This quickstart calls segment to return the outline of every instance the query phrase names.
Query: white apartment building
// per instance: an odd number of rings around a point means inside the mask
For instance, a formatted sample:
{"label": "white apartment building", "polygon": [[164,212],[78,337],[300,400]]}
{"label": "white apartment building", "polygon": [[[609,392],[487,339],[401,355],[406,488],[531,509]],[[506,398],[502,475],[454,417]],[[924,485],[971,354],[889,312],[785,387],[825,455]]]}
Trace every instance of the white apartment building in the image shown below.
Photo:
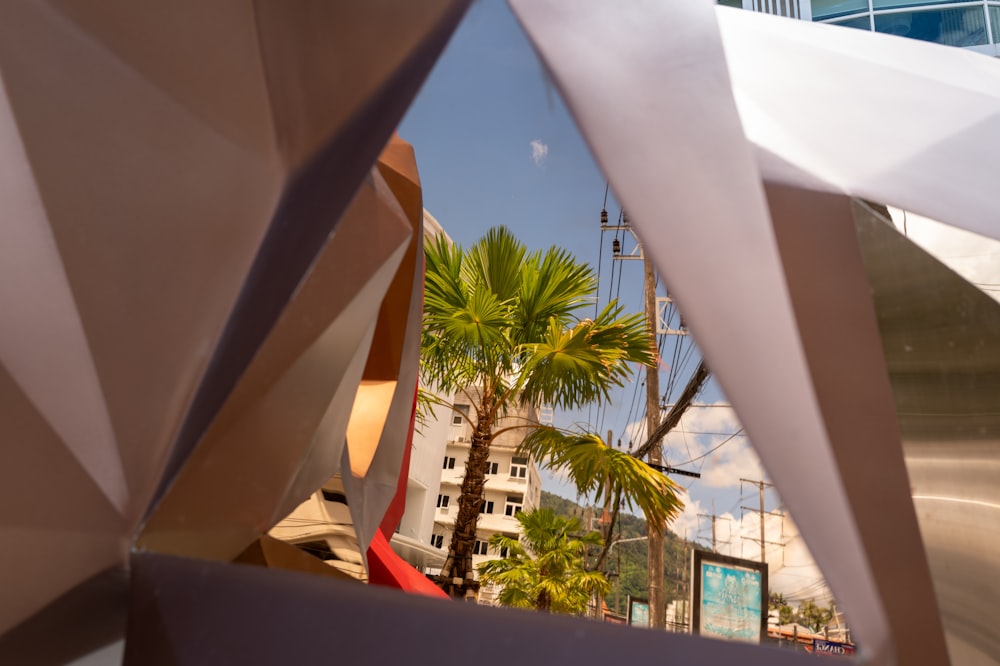
{"label": "white apartment building", "polygon": [[[540,502],[541,484],[538,468],[532,459],[516,456],[516,449],[527,432],[523,428],[500,434],[491,446],[485,485],[485,499],[477,528],[477,538],[474,548],[473,565],[477,566],[484,561],[504,556],[487,543],[493,534],[501,533],[517,538],[520,526],[515,517],[517,513],[537,508]],[[448,431],[443,454],[437,460],[440,476],[440,484],[433,504],[434,516],[433,527],[428,538],[430,544],[446,555],[450,542],[471,441],[472,427],[460,414],[453,412],[447,416]],[[527,420],[538,423],[538,413],[532,406],[520,409],[497,423],[496,430]],[[480,603],[492,603],[495,591],[484,588],[480,593]],[[472,407],[460,395],[455,402],[458,409],[468,414]],[[445,410],[439,408],[441,418]]]}
{"label": "white apartment building", "polygon": [[407,482],[405,510],[399,526],[389,542],[392,548],[404,559],[423,571],[436,574],[445,561],[445,552],[431,546],[431,537],[436,519],[435,506],[441,480],[441,458],[444,454],[451,431],[449,424],[450,420],[443,407],[437,407],[436,416],[429,416],[413,437]]}

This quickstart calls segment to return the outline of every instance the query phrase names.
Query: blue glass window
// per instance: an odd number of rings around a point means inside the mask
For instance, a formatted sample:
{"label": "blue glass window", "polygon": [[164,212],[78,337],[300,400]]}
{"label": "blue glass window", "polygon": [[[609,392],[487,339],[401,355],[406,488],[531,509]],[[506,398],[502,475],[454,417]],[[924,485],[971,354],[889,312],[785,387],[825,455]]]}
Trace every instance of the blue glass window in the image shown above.
{"label": "blue glass window", "polygon": [[909,7],[917,7],[923,5],[937,5],[948,4],[958,2],[966,2],[969,0],[872,0],[872,5],[875,10],[883,9]]}
{"label": "blue glass window", "polygon": [[993,33],[993,43],[1000,43],[1000,6],[990,5],[989,8],[989,18]]}
{"label": "blue glass window", "polygon": [[819,20],[849,15],[868,10],[868,0],[811,0],[812,16],[814,20]]}
{"label": "blue glass window", "polygon": [[846,27],[867,30],[871,30],[870,18],[867,14],[862,16],[856,17],[849,19],[831,22],[831,24]]}
{"label": "blue glass window", "polygon": [[986,16],[982,6],[976,7],[936,10],[929,10],[883,14],[876,14],[874,19],[876,31],[953,46],[965,47],[987,44]]}

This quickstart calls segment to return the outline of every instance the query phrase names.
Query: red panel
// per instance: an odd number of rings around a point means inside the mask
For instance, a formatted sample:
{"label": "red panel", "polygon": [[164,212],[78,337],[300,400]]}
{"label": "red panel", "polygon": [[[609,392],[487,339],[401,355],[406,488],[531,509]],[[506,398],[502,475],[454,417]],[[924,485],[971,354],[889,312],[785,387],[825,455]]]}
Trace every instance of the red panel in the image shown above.
{"label": "red panel", "polygon": [[399,557],[391,548],[383,533],[377,531],[368,550],[369,582],[373,584],[394,587],[411,593],[448,599],[448,595],[410,565]]}
{"label": "red panel", "polygon": [[405,510],[406,492],[409,470],[417,402],[417,388],[415,385],[413,403],[406,443],[403,455],[396,493],[393,498],[386,512],[380,525],[380,530],[386,539],[390,539],[401,519]]}

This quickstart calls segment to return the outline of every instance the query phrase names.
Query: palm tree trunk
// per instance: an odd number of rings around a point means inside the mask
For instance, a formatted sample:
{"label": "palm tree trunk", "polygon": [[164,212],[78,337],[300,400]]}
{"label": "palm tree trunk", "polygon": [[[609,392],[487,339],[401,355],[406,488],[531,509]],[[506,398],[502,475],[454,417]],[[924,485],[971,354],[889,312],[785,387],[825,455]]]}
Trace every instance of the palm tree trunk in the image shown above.
{"label": "palm tree trunk", "polygon": [[539,592],[536,602],[536,610],[541,612],[550,613],[552,603],[551,596],[548,592],[544,591]]}
{"label": "palm tree trunk", "polygon": [[453,598],[464,598],[469,590],[478,591],[479,585],[472,577],[472,560],[480,509],[484,500],[485,473],[489,457],[494,419],[490,409],[491,405],[481,405],[477,421],[473,433],[458,505],[458,509],[447,559],[438,579],[438,585]]}

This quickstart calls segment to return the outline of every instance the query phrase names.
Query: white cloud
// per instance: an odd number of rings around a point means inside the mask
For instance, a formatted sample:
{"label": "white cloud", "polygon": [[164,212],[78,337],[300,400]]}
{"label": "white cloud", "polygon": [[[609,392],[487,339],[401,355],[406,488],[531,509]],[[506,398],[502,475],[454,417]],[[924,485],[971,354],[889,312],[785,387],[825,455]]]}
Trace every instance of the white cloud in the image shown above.
{"label": "white cloud", "polygon": [[[677,427],[664,439],[665,458],[670,464],[701,471],[702,478],[695,483],[701,499],[696,499],[682,489],[679,496],[686,506],[669,528],[678,536],[698,543],[702,548],[710,549],[712,542],[712,510],[704,496],[709,488],[716,497],[721,489],[740,489],[740,478],[766,479],[761,462],[745,434],[729,438],[742,428],[733,410],[727,405],[717,403],[713,406],[694,407],[688,410]],[[768,544],[766,548],[771,588],[797,601],[808,598],[824,604],[829,598],[829,591],[803,540],[789,517],[765,515],[765,539],[782,545]],[[733,509],[716,517],[716,546],[719,553],[757,561],[760,556],[760,516],[752,511],[732,513]],[[637,444],[645,440],[645,422],[638,421],[628,425],[627,433]],[[752,494],[744,502],[756,506],[756,490]],[[698,457],[696,463],[684,464]]]}
{"label": "white cloud", "polygon": [[539,139],[535,139],[530,142],[532,160],[539,167],[545,160],[549,151],[549,147]]}
{"label": "white cloud", "polygon": [[[810,598],[822,604],[829,603],[831,596],[824,579],[791,518],[769,514],[765,516],[765,539],[771,543],[766,545],[766,556],[769,567],[769,588],[782,594],[794,604]],[[716,517],[716,549],[720,554],[760,561],[760,514],[748,511],[740,517],[727,512]],[[712,522],[707,509],[684,492],[679,495],[685,503],[685,508],[668,529],[680,537],[698,543],[701,548],[712,549]]]}
{"label": "white cloud", "polygon": [[737,486],[740,478],[764,478],[763,470],[759,459],[743,434],[736,434],[741,426],[732,408],[721,403],[716,403],[710,406],[693,407],[686,412],[677,428],[671,431],[664,440],[664,455],[669,464],[680,466],[689,466],[702,472],[701,484],[706,487],[725,488]]}
{"label": "white cloud", "polygon": [[759,458],[745,438],[736,438],[708,456],[704,465],[701,480],[703,484],[709,487],[724,488],[736,486],[741,478],[758,479],[766,478]]}
{"label": "white cloud", "polygon": [[557,470],[553,470],[549,468],[540,468],[539,471],[543,489],[549,492],[568,498],[576,496],[576,488],[570,479],[568,472],[564,469]]}
{"label": "white cloud", "polygon": [[[732,408],[724,403],[713,403],[706,405],[699,405],[689,408],[682,417],[680,423],[664,437],[664,449],[671,462],[679,462],[688,458],[682,457],[690,453],[690,457],[699,456],[728,436],[740,430],[741,426]],[[629,423],[626,427],[624,441],[632,441],[637,447],[646,441],[646,420],[642,419]]]}
{"label": "white cloud", "polygon": [[[832,596],[823,576],[798,530],[788,515],[783,518],[769,516],[765,524],[769,540],[779,541],[783,546],[769,546],[767,552],[769,564],[769,586],[776,591],[781,593],[794,605],[811,598],[822,605],[832,601]],[[747,520],[752,516],[754,524],[760,529],[756,514],[747,514]]]}
{"label": "white cloud", "polygon": [[701,508],[700,502],[691,498],[683,489],[679,489],[677,493],[678,498],[684,503],[684,509],[673,522],[669,524],[668,529],[681,538],[693,540],[697,537],[698,531],[698,513],[704,513]]}

